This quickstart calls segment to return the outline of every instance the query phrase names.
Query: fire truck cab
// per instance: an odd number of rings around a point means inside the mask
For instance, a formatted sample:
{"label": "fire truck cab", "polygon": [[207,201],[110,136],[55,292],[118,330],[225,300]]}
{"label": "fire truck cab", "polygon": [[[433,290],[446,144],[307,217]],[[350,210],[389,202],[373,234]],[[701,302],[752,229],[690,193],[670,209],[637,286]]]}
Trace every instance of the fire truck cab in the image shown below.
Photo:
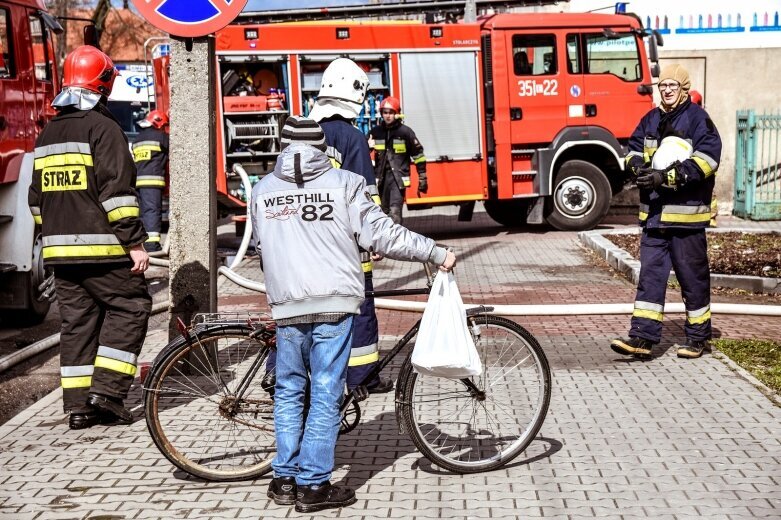
{"label": "fire truck cab", "polygon": [[384,96],[399,97],[405,120],[425,147],[429,192],[418,197],[415,175],[405,200],[409,209],[456,203],[469,211],[476,201],[483,201],[490,216],[503,225],[547,222],[559,230],[593,229],[607,213],[612,195],[622,189],[627,179],[623,159],[628,139],[641,116],[652,108],[652,71],[659,66],[649,63],[644,40],[648,36],[651,61],[656,61],[656,40],[633,15],[582,13],[520,13],[487,16],[475,23],[429,24],[414,22],[350,22],[261,24],[245,18],[217,33],[216,64],[218,72],[217,135],[218,157],[218,190],[222,204],[242,206],[247,196],[229,172],[237,161],[257,179],[269,172],[279,151],[279,128],[288,113],[307,115],[319,88],[323,69],[336,57],[348,56],[365,69],[370,79],[369,95],[356,125],[365,132],[380,121],[378,106]]}
{"label": "fire truck cab", "polygon": [[44,270],[41,252],[42,246],[40,235],[28,208],[27,195],[33,169],[32,156],[35,141],[41,129],[54,114],[51,103],[60,88],[55,63],[52,33],[63,31],[57,20],[46,12],[43,0],[0,0],[0,313],[13,315],[15,320],[32,322],[43,320],[50,306],[48,299],[39,300],[47,274]]}

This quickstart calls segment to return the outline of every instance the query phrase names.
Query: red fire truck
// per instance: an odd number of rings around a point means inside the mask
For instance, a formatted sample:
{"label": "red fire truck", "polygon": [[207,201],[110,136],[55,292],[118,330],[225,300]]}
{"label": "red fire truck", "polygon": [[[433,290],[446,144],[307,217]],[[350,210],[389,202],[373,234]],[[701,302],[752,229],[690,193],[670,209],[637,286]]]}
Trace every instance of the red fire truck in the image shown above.
{"label": "red fire truck", "polygon": [[406,201],[409,209],[446,204],[461,204],[461,217],[469,218],[475,201],[483,201],[490,217],[508,226],[545,221],[560,230],[593,229],[608,212],[611,196],[623,189],[626,179],[623,159],[628,138],[641,116],[652,108],[652,83],[656,69],[658,35],[644,29],[636,16],[625,14],[567,13],[522,13],[485,16],[476,23],[437,24],[398,22],[260,24],[245,16],[216,34],[218,146],[218,192],[224,206],[242,207],[246,195],[230,172],[236,162],[258,178],[270,172],[279,149],[279,128],[287,113],[307,115],[320,86],[322,71],[334,57],[349,56],[368,72],[371,90],[357,125],[365,131],[379,120],[378,102],[388,94],[400,98],[405,119],[423,144],[428,162],[428,193],[418,198],[414,176]]}
{"label": "red fire truck", "polygon": [[60,86],[55,65],[52,33],[63,31],[56,19],[46,12],[43,0],[0,0],[0,309],[6,317],[10,315],[17,321],[32,322],[42,320],[49,308],[49,301],[41,294],[46,290],[48,274],[44,271],[41,253],[42,245],[39,231],[36,227],[27,204],[27,194],[32,175],[32,153],[35,141],[41,129],[54,114],[51,103]]}

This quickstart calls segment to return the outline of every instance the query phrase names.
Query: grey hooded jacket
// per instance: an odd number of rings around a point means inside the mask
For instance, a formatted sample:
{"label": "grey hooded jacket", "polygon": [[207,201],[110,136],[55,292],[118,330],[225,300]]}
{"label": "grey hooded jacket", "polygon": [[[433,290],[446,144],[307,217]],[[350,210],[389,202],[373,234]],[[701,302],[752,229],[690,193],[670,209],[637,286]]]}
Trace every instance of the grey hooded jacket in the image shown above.
{"label": "grey hooded jacket", "polygon": [[364,278],[360,261],[358,246],[393,259],[435,263],[440,266],[445,261],[446,250],[435,245],[434,241],[393,223],[372,200],[363,177],[349,171],[333,168],[326,154],[309,145],[293,143],[279,154],[274,171],[257,183],[252,192],[251,205],[253,231],[258,251],[262,255],[268,300],[274,320],[321,313],[342,313],[357,314],[364,297]]}

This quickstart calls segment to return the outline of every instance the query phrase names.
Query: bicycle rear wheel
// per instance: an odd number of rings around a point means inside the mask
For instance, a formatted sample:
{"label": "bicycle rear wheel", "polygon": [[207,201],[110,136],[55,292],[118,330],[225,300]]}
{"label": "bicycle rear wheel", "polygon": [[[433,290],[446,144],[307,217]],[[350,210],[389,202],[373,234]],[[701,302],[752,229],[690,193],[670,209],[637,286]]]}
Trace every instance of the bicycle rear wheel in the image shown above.
{"label": "bicycle rear wheel", "polygon": [[421,453],[438,466],[457,473],[474,473],[496,469],[505,465],[525,450],[539,431],[546,415],[551,395],[551,379],[548,361],[536,339],[525,329],[513,321],[496,316],[478,315],[467,319],[483,365],[483,374],[466,380],[453,380],[416,374],[408,356],[399,376],[401,391],[399,411],[402,424]]}
{"label": "bicycle rear wheel", "polygon": [[[165,349],[148,374],[144,388],[145,410],[148,429],[156,445],[168,460],[185,472],[211,481],[232,481],[256,478],[270,471],[275,449],[273,401],[260,385],[270,347],[250,336],[252,330],[245,326],[231,325],[213,327],[197,333],[199,340],[188,343],[182,338],[177,339]],[[249,383],[240,398],[236,393],[246,377]]]}

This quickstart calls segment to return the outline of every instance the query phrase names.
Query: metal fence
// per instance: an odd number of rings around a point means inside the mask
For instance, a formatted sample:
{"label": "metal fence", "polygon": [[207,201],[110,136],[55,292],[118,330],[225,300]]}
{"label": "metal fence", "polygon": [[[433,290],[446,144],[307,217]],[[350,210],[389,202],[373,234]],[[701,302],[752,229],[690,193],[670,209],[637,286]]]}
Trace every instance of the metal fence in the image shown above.
{"label": "metal fence", "polygon": [[737,216],[754,220],[781,220],[781,137],[781,115],[758,115],[753,111],[737,111],[737,128],[735,186],[734,207],[733,213]]}

